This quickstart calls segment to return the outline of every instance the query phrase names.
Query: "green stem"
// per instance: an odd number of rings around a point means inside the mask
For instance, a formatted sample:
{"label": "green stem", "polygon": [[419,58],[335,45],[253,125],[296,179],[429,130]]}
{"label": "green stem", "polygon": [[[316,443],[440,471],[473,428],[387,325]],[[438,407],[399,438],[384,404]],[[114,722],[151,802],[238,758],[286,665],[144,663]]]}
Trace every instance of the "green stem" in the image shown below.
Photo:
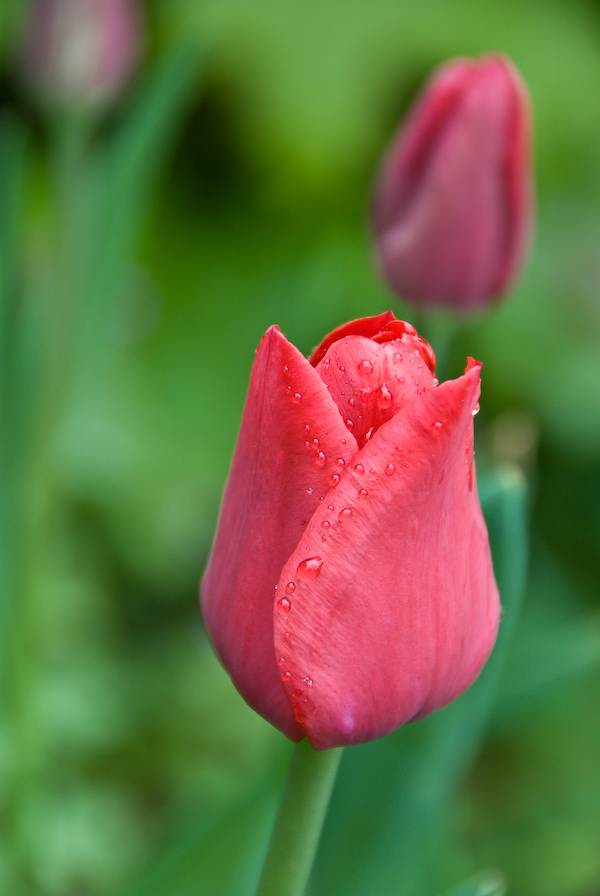
{"label": "green stem", "polygon": [[304,893],[313,862],[343,749],[339,748],[321,752],[315,751],[307,740],[302,740],[295,747],[288,777],[255,896],[300,896]]}

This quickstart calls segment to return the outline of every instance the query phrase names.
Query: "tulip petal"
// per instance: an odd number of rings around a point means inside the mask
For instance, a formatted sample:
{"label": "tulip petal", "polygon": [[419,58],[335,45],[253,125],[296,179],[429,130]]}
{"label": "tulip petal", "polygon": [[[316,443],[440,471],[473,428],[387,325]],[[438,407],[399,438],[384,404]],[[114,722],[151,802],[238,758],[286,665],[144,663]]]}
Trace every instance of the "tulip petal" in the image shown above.
{"label": "tulip petal", "polygon": [[357,447],[318,373],[277,328],[271,326],[258,347],[240,432],[224,497],[216,537],[201,589],[203,617],[214,646],[239,691],[249,704],[293,740],[299,740],[304,733],[295,720],[279,677],[274,648],[273,619],[275,589],[284,565],[297,544],[317,506],[330,487],[330,481],[355,454]]}
{"label": "tulip petal", "polygon": [[473,682],[494,645],[499,616],[499,598],[493,574],[486,530],[474,484],[472,419],[480,389],[478,364],[471,363],[463,377],[448,381],[405,406],[358,452],[335,489],[331,489],[312,517],[311,524],[283,569],[279,588],[292,581],[295,586],[286,618],[275,618],[275,648],[284,660],[279,670],[293,711],[315,749],[364,742],[381,736],[450,702]]}
{"label": "tulip petal", "polygon": [[377,247],[382,271],[395,290],[420,304],[443,304],[467,309],[477,307],[506,289],[520,266],[528,246],[532,214],[532,194],[529,165],[529,107],[525,88],[515,68],[503,56],[491,56],[476,60],[458,60],[443,67],[431,81],[406,124],[394,140],[377,186],[374,213]]}

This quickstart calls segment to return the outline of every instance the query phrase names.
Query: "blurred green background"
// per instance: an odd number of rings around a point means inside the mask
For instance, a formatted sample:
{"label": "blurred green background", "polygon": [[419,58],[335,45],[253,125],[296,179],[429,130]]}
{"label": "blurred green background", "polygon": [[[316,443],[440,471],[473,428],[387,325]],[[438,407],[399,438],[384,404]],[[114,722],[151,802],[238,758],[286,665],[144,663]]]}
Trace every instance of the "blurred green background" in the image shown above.
{"label": "blurred green background", "polygon": [[[236,436],[255,346],[273,322],[305,353],[340,322],[391,308],[435,341],[431,325],[390,295],[374,271],[368,218],[372,181],[383,150],[415,92],[433,67],[452,56],[499,50],[511,56],[531,90],[534,112],[537,224],[533,255],[513,295],[460,327],[439,378],[459,375],[467,353],[483,360],[482,410],[476,422],[480,476],[507,463],[521,467],[529,483],[529,573],[521,616],[504,620],[515,628],[492,707],[477,712],[481,689],[431,718],[369,746],[347,750],[312,883],[312,894],[439,894],[473,878],[460,893],[508,892],[517,896],[594,896],[600,892],[600,268],[600,9],[594,0],[403,2],[384,0],[150,2],[144,7],[145,35],[139,69],[128,88],[94,117],[62,113],[42,102],[22,75],[19,55],[28,4],[4,0],[0,10],[0,469],[2,500],[0,508],[0,892],[16,896],[241,896],[252,892],[288,761],[291,744],[243,704],[214,657],[200,623],[196,597]],[[500,577],[512,589],[524,559],[523,537],[505,550]]]}

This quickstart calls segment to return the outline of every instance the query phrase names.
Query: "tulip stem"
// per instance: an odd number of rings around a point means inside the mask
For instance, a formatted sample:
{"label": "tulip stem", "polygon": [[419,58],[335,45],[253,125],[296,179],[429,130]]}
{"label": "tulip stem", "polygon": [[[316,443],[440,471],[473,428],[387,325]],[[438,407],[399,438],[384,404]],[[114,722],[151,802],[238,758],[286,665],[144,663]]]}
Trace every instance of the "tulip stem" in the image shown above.
{"label": "tulip stem", "polygon": [[300,896],[304,894],[313,862],[342,753],[342,747],[321,752],[314,750],[305,738],[295,746],[285,788],[255,896]]}

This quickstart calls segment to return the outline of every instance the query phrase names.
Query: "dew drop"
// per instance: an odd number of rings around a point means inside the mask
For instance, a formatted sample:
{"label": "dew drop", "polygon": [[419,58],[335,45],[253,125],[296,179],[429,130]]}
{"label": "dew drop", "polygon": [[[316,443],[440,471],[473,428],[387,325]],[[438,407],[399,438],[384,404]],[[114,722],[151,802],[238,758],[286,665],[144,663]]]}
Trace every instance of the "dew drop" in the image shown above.
{"label": "dew drop", "polygon": [[346,419],[345,424],[349,431],[352,432],[354,427],[354,422],[350,419]]}
{"label": "dew drop", "polygon": [[409,453],[413,453],[415,451],[415,447],[414,446],[410,446],[408,450],[409,450]]}
{"label": "dew drop", "polygon": [[289,641],[291,638],[291,633],[289,632],[284,632],[284,636],[283,634],[284,639]]}
{"label": "dew drop", "polygon": [[347,441],[345,438],[340,439],[340,445],[345,445]]}
{"label": "dew drop", "polygon": [[296,570],[296,573],[300,581],[304,582],[313,580],[320,573],[323,563],[323,559],[318,556],[314,556],[301,561]]}
{"label": "dew drop", "polygon": [[339,368],[340,372],[344,373],[346,368],[344,367],[346,366],[341,365]]}
{"label": "dew drop", "polygon": [[368,388],[361,388],[359,391],[360,398],[363,403],[368,403],[371,395],[372,390]]}
{"label": "dew drop", "polygon": [[349,519],[352,514],[352,512],[351,508],[343,508],[338,515],[338,518],[339,522],[343,522],[348,519]]}
{"label": "dew drop", "polygon": [[304,443],[306,449],[307,447],[307,449],[311,447],[311,443],[307,440]]}
{"label": "dew drop", "polygon": [[433,388],[439,385],[439,379],[435,377],[434,377],[432,381]]}
{"label": "dew drop", "polygon": [[478,401],[477,403],[473,409],[472,412],[472,416],[476,416],[479,413],[480,409],[480,405]]}
{"label": "dew drop", "polygon": [[324,542],[328,541],[327,540],[327,536],[326,534],[322,534],[321,539]]}
{"label": "dew drop", "polygon": [[293,711],[296,719],[299,724],[303,724],[306,722],[306,718],[303,712],[302,708],[298,702],[293,707]]}
{"label": "dew drop", "polygon": [[406,383],[405,382],[405,378],[404,377],[400,377],[399,379],[399,383],[402,384]]}
{"label": "dew drop", "polygon": [[289,367],[287,365],[283,365],[283,373],[286,374],[289,372]]}
{"label": "dew drop", "polygon": [[316,448],[318,448],[320,443],[319,442],[318,438],[313,438],[312,443],[312,445]]}
{"label": "dew drop", "polygon": [[397,352],[393,354],[393,361],[396,363],[401,363],[403,360],[403,354]]}
{"label": "dew drop", "polygon": [[302,678],[302,683],[309,687],[309,688],[313,686],[313,681],[311,678],[307,677],[303,679]]}
{"label": "dew drop", "polygon": [[366,359],[362,359],[358,364],[358,369],[361,373],[366,374],[371,374],[373,371],[373,365],[370,361]]}
{"label": "dew drop", "polygon": [[345,461],[343,458],[339,458],[336,460],[336,464],[339,468],[343,469],[345,466]]}
{"label": "dew drop", "polygon": [[280,666],[284,665],[285,663],[285,658],[283,657],[279,657],[277,661]]}
{"label": "dew drop", "polygon": [[362,488],[358,491],[358,495],[361,497],[366,497],[368,496],[368,492],[367,489]]}
{"label": "dew drop", "polygon": [[442,427],[442,423],[440,421],[436,421],[434,424],[434,428],[439,431]]}
{"label": "dew drop", "polygon": [[292,395],[292,402],[295,404],[299,404],[301,400],[302,396],[301,393],[297,392]]}
{"label": "dew drop", "polygon": [[312,487],[308,487],[307,489],[307,493],[310,495],[313,494],[313,489]]}
{"label": "dew drop", "polygon": [[392,394],[389,389],[385,381],[381,386],[377,398],[377,403],[380,408],[385,409],[389,408],[391,406],[393,399]]}
{"label": "dew drop", "polygon": [[398,445],[396,450],[401,453],[404,451],[402,450],[404,450],[402,445]]}
{"label": "dew drop", "polygon": [[354,471],[359,475],[363,475],[364,473],[364,467],[362,464],[358,463],[354,466]]}
{"label": "dew drop", "polygon": [[309,424],[305,424],[305,434],[308,434],[310,431],[310,426]]}
{"label": "dew drop", "polygon": [[327,509],[329,512],[333,512],[334,510],[334,506],[333,504],[329,504],[327,507]]}
{"label": "dew drop", "polygon": [[329,483],[331,487],[335,487],[339,484],[340,480],[340,476],[338,474],[334,474],[329,478]]}
{"label": "dew drop", "polygon": [[291,594],[294,592],[295,588],[295,584],[292,580],[286,585],[285,590],[286,594]]}
{"label": "dew drop", "polygon": [[330,522],[327,520],[323,520],[321,524],[321,528],[325,530],[329,529],[330,527]]}
{"label": "dew drop", "polygon": [[278,611],[282,614],[286,614],[290,612],[291,607],[291,603],[288,598],[282,597],[277,603],[277,607]]}
{"label": "dew drop", "polygon": [[348,400],[348,407],[352,409],[355,405],[355,400],[353,397]]}
{"label": "dew drop", "polygon": [[389,463],[386,467],[385,469],[385,473],[389,476],[393,475],[395,471],[395,467],[393,463]]}
{"label": "dew drop", "polygon": [[324,466],[326,462],[326,458],[325,454],[321,451],[318,451],[315,459],[315,463],[317,467],[322,467]]}
{"label": "dew drop", "polygon": [[364,440],[365,442],[369,441],[372,437],[374,432],[374,427],[370,427],[368,431],[366,432],[364,436]]}
{"label": "dew drop", "polygon": [[282,677],[286,680],[290,680],[291,678],[291,674],[289,671],[285,671],[287,672],[284,672]]}

